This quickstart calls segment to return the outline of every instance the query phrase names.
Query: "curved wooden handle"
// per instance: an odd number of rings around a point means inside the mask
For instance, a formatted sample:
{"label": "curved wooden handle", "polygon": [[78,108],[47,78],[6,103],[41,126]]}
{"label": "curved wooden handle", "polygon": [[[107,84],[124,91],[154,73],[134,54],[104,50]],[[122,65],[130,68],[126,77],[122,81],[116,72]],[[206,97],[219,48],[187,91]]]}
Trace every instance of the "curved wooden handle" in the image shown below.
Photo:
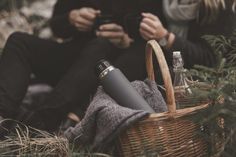
{"label": "curved wooden handle", "polygon": [[154,72],[152,55],[153,49],[156,56],[159,66],[161,70],[162,76],[164,81],[164,85],[166,90],[166,95],[168,111],[171,113],[177,112],[176,111],[176,107],[175,100],[174,91],[170,74],[169,69],[164,56],[163,52],[158,43],[154,40],[151,40],[147,42],[146,49],[146,66],[148,77],[151,80],[155,81],[155,76]]}

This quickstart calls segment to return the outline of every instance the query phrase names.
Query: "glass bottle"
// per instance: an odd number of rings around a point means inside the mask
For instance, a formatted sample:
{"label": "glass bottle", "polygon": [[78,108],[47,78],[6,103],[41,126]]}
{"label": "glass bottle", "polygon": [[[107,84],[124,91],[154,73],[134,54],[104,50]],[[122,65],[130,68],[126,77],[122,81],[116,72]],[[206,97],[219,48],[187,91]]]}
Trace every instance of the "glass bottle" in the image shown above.
{"label": "glass bottle", "polygon": [[191,90],[188,85],[186,79],[187,81],[187,78],[185,74],[186,73],[186,69],[184,67],[184,63],[182,58],[181,53],[180,51],[174,51],[173,54],[173,64],[174,78],[173,87],[174,85],[175,96],[176,100],[177,108],[181,108],[179,101],[187,96],[191,95],[192,94]]}

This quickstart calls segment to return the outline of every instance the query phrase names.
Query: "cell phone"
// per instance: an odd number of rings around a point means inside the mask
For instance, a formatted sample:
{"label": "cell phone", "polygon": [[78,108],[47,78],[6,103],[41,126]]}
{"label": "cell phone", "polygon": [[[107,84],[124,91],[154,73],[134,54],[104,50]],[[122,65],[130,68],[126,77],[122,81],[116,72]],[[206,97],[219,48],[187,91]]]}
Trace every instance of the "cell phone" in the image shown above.
{"label": "cell phone", "polygon": [[114,19],[113,15],[107,14],[105,15],[99,15],[95,20],[94,28],[95,30],[99,30],[99,27],[104,24],[114,23],[115,21],[115,17]]}

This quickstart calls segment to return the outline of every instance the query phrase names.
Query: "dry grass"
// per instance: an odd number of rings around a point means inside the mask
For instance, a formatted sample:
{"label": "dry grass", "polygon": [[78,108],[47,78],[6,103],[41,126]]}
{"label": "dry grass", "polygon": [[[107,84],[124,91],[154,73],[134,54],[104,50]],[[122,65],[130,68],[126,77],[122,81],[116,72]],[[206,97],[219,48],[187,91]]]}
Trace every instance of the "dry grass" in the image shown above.
{"label": "dry grass", "polygon": [[13,120],[5,120],[3,121],[8,121],[16,123],[16,125],[15,129],[11,131],[11,132],[4,140],[0,141],[0,156],[3,157],[17,156],[22,157],[40,156],[41,157],[72,157],[70,156],[77,157],[110,157],[109,155],[98,153],[89,153],[88,151],[84,150],[75,149],[75,147],[70,145],[67,139],[61,136],[57,136],[49,133],[45,131],[39,130],[25,125],[19,122],[17,122]]}
{"label": "dry grass", "polygon": [[23,156],[29,154],[36,154],[42,156],[69,156],[69,143],[66,138],[56,136],[40,130],[30,127],[28,127],[18,122],[14,130],[3,141],[0,141],[0,156],[19,155]]}

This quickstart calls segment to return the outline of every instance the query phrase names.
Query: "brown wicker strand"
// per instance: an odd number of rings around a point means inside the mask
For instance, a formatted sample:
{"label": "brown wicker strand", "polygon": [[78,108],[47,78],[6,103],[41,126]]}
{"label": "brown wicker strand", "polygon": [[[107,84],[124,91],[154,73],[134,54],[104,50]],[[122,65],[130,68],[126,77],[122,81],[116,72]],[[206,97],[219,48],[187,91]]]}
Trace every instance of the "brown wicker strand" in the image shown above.
{"label": "brown wicker strand", "polygon": [[189,120],[189,116],[193,116],[200,110],[206,109],[210,105],[206,102],[194,107],[181,109],[176,110],[176,106],[175,101],[174,92],[169,71],[165,58],[161,49],[157,42],[152,40],[147,43],[146,52],[146,62],[148,77],[151,80],[155,80],[154,73],[152,57],[152,53],[154,49],[154,51],[161,69],[163,79],[166,90],[167,102],[169,112],[152,114],[146,119],[139,122],[135,124],[120,136],[119,140],[120,146],[120,155],[126,157],[150,156],[173,157],[203,157],[207,156],[207,144],[205,140],[199,134],[201,131],[201,126]]}
{"label": "brown wicker strand", "polygon": [[153,49],[155,53],[157,57],[156,57],[159,64],[164,82],[165,87],[166,91],[167,104],[169,112],[173,114],[176,110],[176,106],[175,102],[174,91],[171,78],[170,75],[168,66],[166,62],[165,57],[162,51],[162,50],[155,40],[152,40],[148,42],[146,48],[146,64],[148,76],[149,79],[155,81],[155,77],[154,73],[152,55],[153,51]]}

